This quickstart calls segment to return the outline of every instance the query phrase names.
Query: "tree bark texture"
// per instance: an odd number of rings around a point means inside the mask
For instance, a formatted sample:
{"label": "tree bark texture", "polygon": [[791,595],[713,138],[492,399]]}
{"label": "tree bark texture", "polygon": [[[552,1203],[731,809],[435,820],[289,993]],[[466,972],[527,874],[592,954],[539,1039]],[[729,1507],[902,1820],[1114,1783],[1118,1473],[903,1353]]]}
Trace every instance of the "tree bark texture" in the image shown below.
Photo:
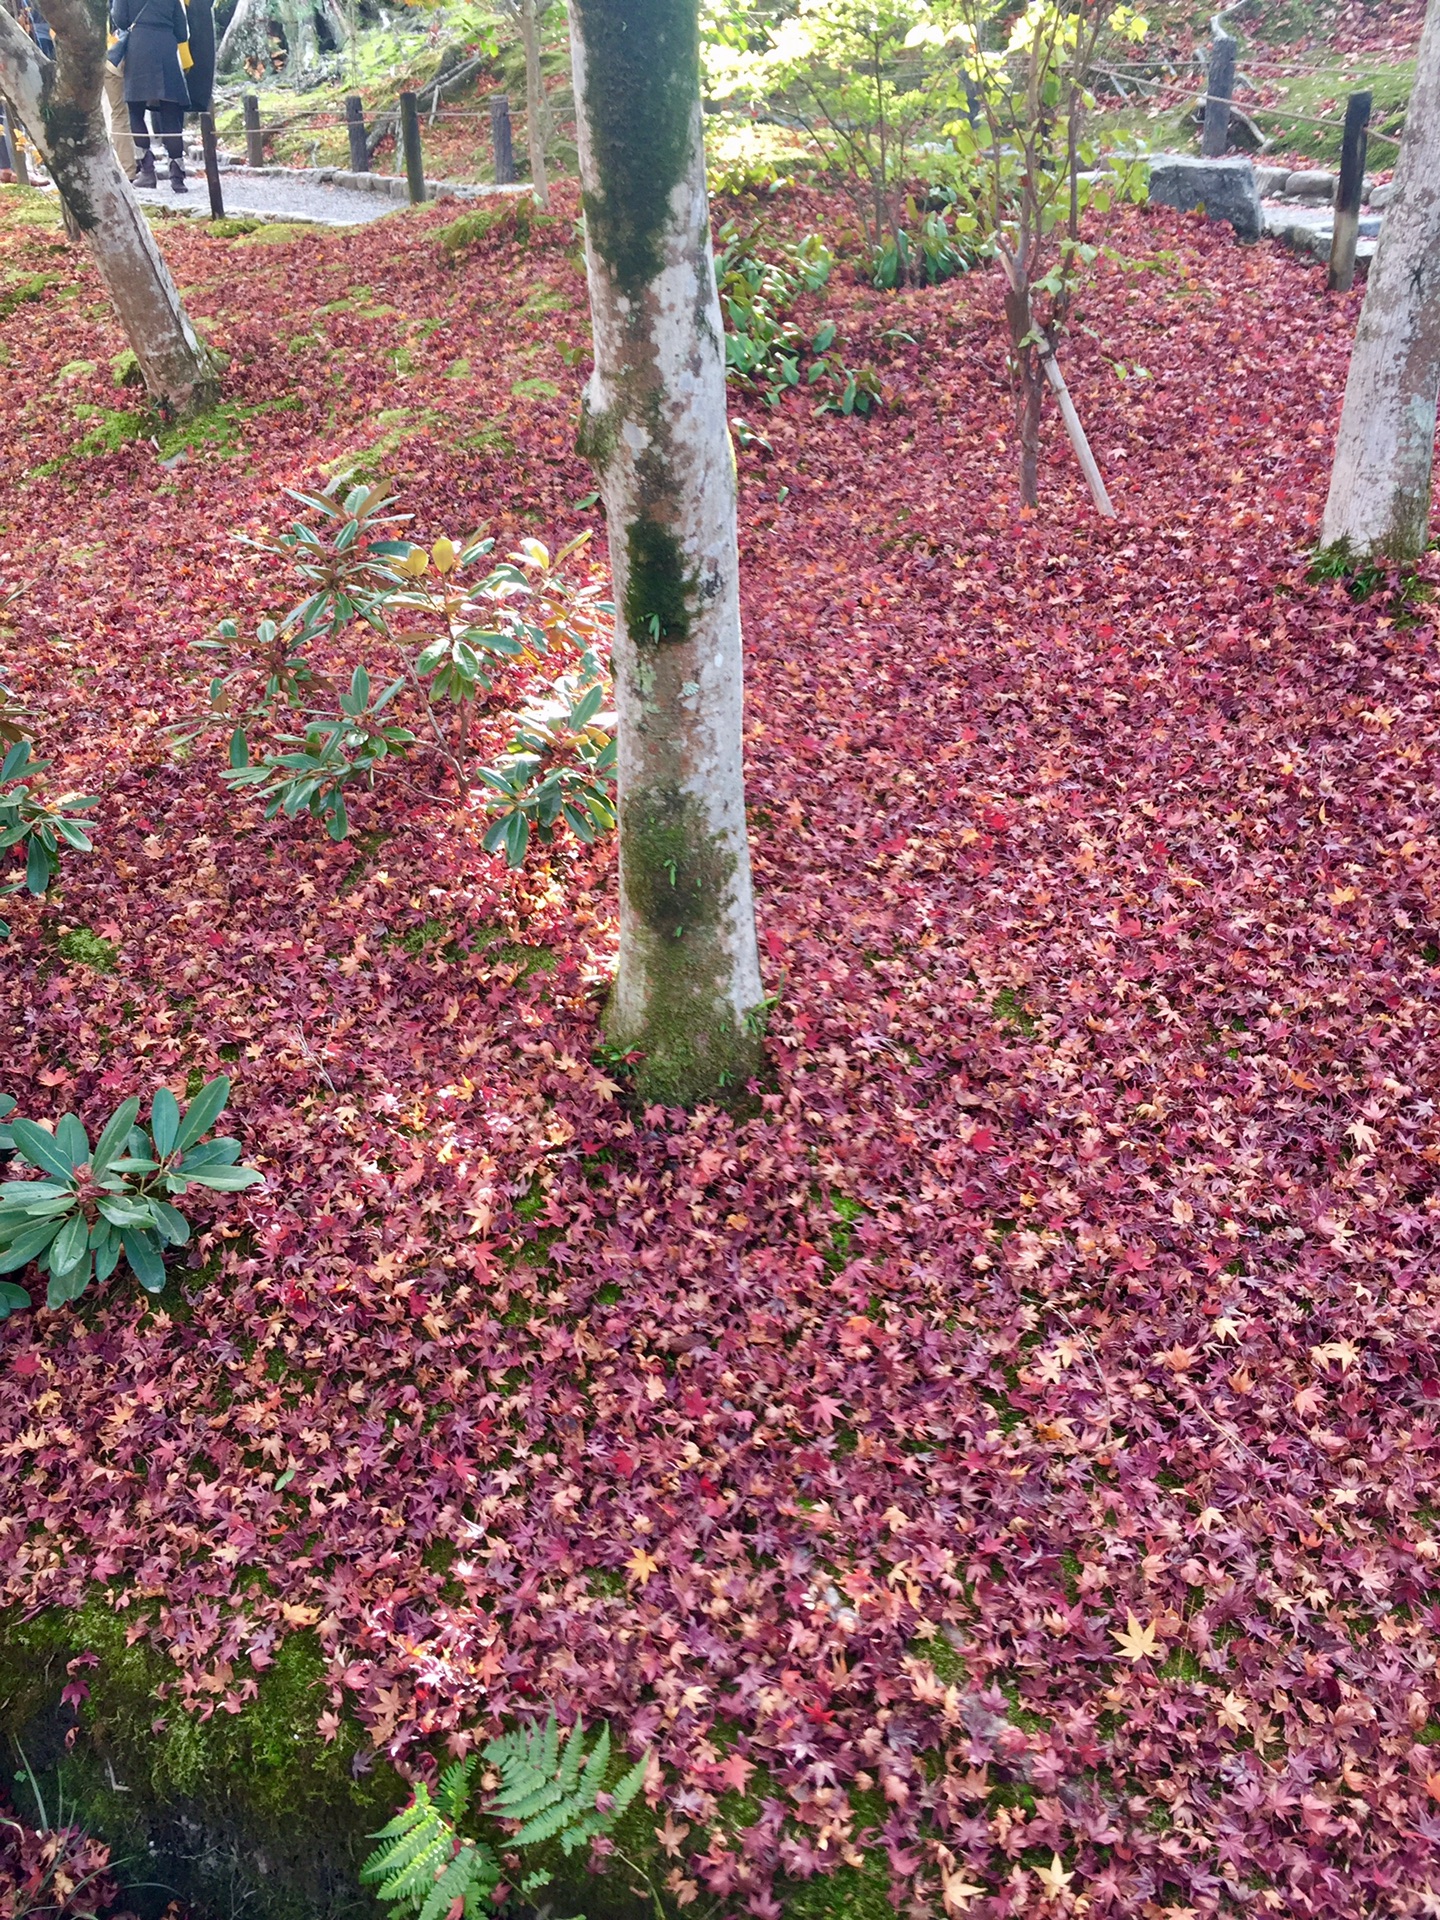
{"label": "tree bark texture", "polygon": [[1353,348],[1322,530],[1324,546],[1345,545],[1358,556],[1382,556],[1403,564],[1421,556],[1428,540],[1432,469],[1440,375],[1440,0],[1429,0],[1392,196],[1386,212]]}
{"label": "tree bark texture", "polygon": [[543,82],[538,0],[520,0],[520,26],[525,59],[527,137],[534,202],[542,211],[549,211],[549,198],[546,153],[549,129],[548,110]]}
{"label": "tree bark texture", "polygon": [[1018,452],[1018,479],[1022,505],[1032,508],[1038,506],[1038,474],[1040,450],[1040,428],[1045,379],[1033,338],[1029,291],[1024,285],[1015,287],[1013,274],[1003,296],[1011,340],[1010,360],[1015,407],[1015,429]]}
{"label": "tree bark texture", "polygon": [[270,0],[239,0],[221,39],[216,58],[217,69],[223,70],[231,65],[237,65],[251,53],[264,59],[268,52],[268,20]]}
{"label": "tree bark texture", "polygon": [[742,773],[742,668],[734,461],[728,433],[722,327],[711,251],[701,118],[696,0],[569,0],[595,368],[586,396],[581,445],[597,468],[606,506],[617,609],[614,673],[618,718],[621,923],[619,969],[607,1021],[612,1043],[642,1053],[637,1079],[643,1097],[676,1105],[741,1092],[762,1063],[759,975]]}
{"label": "tree bark texture", "polygon": [[0,83],[50,173],[65,208],[89,246],[152,397],[178,414],[213,401],[219,388],[214,369],[188,318],[173,280],[120,168],[106,133],[101,105],[107,11],[104,0],[46,0],[45,12],[54,37],[57,59],[48,62],[5,10],[0,7]]}

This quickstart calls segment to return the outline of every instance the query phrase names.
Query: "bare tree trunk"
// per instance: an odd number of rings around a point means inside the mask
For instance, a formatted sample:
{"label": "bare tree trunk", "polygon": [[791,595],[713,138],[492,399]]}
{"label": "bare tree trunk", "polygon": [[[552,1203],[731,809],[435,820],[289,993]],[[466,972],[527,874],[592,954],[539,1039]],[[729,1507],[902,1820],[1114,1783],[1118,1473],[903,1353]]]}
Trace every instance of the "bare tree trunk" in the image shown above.
{"label": "bare tree trunk", "polygon": [[173,280],[117,162],[105,130],[101,102],[107,9],[104,0],[46,0],[45,12],[54,36],[57,60],[48,62],[8,14],[0,8],[0,83],[49,170],[64,205],[87,242],[153,399],[180,413],[214,401],[218,388],[215,370],[188,319]]}
{"label": "bare tree trunk", "polygon": [[1022,505],[1032,508],[1038,506],[1038,471],[1040,448],[1040,423],[1045,381],[1038,352],[1032,337],[1031,312],[1028,289],[1022,285],[1018,288],[1012,283],[1006,289],[1004,299],[1011,340],[1010,362],[1015,404],[1015,429],[1019,455],[1019,487]]}
{"label": "bare tree trunk", "polygon": [[1401,562],[1417,559],[1427,545],[1440,364],[1440,0],[1429,2],[1396,172],[1394,196],[1387,207],[1353,349],[1322,531],[1324,546],[1346,545],[1358,555],[1382,555]]}
{"label": "bare tree trunk", "polygon": [[319,52],[312,0],[281,0],[280,11],[287,38],[286,70],[289,76],[313,73],[318,65]]}
{"label": "bare tree trunk", "polygon": [[543,82],[538,0],[520,0],[520,21],[526,68],[527,133],[533,194],[536,205],[547,212],[550,205],[546,159],[549,128],[548,109]]}
{"label": "bare tree trunk", "polygon": [[216,58],[217,72],[230,64],[238,64],[250,53],[264,57],[268,49],[268,23],[270,0],[240,0],[220,42]]}
{"label": "bare tree trunk", "polygon": [[644,1097],[678,1105],[742,1090],[763,1061],[758,1016],[761,1000],[742,773],[742,670],[734,465],[727,427],[723,335],[711,251],[699,91],[698,0],[569,0],[595,368],[586,396],[581,445],[597,467],[605,500],[617,607],[614,671],[618,714],[621,925],[619,971],[607,1021],[613,1043],[642,1052],[637,1081]]}

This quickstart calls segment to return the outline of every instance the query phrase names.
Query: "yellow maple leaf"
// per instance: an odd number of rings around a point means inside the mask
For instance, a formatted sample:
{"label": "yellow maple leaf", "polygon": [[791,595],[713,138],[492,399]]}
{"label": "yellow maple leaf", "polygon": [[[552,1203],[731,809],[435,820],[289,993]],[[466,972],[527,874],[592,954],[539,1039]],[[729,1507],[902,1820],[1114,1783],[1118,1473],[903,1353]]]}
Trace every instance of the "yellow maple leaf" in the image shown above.
{"label": "yellow maple leaf", "polygon": [[1217,1709],[1217,1717],[1222,1725],[1234,1731],[1249,1730],[1248,1716],[1249,1702],[1232,1691],[1228,1691]]}
{"label": "yellow maple leaf", "polygon": [[659,1567],[658,1561],[645,1552],[644,1547],[637,1547],[627,1563],[632,1579],[638,1581],[643,1587]]}
{"label": "yellow maple leaf", "polygon": [[1125,1658],[1136,1661],[1154,1656],[1158,1649],[1157,1628],[1155,1622],[1142,1626],[1132,1611],[1127,1617],[1127,1627],[1123,1634],[1112,1631],[1111,1637],[1116,1640],[1119,1652]]}
{"label": "yellow maple leaf", "polygon": [[942,1898],[946,1914],[952,1916],[966,1913],[974,1899],[983,1895],[986,1891],[984,1887],[968,1881],[962,1872],[956,1871],[942,1876]]}
{"label": "yellow maple leaf", "polygon": [[1038,1867],[1036,1871],[1047,1899],[1058,1899],[1067,1889],[1075,1874],[1065,1869],[1059,1855],[1052,1853],[1052,1861],[1048,1867]]}

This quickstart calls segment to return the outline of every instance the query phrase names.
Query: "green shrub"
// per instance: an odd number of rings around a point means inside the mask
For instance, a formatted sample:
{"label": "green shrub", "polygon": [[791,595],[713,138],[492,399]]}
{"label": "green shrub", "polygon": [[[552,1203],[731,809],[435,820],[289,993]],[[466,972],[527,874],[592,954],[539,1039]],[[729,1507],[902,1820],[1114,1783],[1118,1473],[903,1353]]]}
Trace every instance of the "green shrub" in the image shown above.
{"label": "green shrub", "polygon": [[773,406],[792,388],[816,388],[821,396],[815,411],[866,412],[880,403],[880,381],[870,369],[851,370],[832,352],[838,331],[831,320],[810,333],[792,317],[792,308],[803,293],[820,291],[829,281],[833,257],[817,235],[778,248],[778,257],[760,252],[760,229],[743,234],[732,221],[721,229],[715,265],[720,298],[726,324],[726,361],[729,380]]}
{"label": "green shrub", "polygon": [[[0,1128],[0,1148],[10,1148],[43,1178],[0,1183],[0,1274],[16,1273],[33,1262],[48,1277],[46,1305],[53,1310],[78,1298],[91,1282],[108,1279],[123,1253],[133,1275],[148,1293],[164,1289],[164,1250],[188,1242],[189,1225],[173,1203],[193,1186],[231,1193],[262,1182],[258,1170],[238,1164],[241,1143],[229,1137],[202,1141],[227,1104],[231,1082],[223,1075],[205,1085],[187,1110],[164,1087],[153,1096],[149,1130],[136,1126],[141,1101],[131,1097],[111,1116],[93,1147],[77,1116],[63,1115],[53,1134],[27,1118],[8,1118]],[[28,1291],[12,1282],[0,1282],[0,1318],[33,1305]]]}
{"label": "green shrub", "polygon": [[[292,495],[323,518],[320,530],[300,522],[276,541],[245,543],[298,572],[306,595],[281,621],[261,620],[251,649],[242,648],[237,622],[222,622],[217,640],[198,644],[224,654],[229,671],[211,683],[209,709],[176,728],[184,738],[220,725],[230,730],[230,764],[222,776],[233,791],[252,791],[265,801],[266,818],[312,814],[340,841],[349,833],[346,787],[373,783],[382,768],[400,756],[427,753],[465,794],[480,789],[494,818],[484,845],[519,866],[534,834],[547,843],[562,823],[585,843],[614,826],[615,720],[606,710],[608,676],[600,653],[610,616],[595,585],[573,586],[561,568],[590,536],[573,542],[552,559],[544,544],[531,539],[474,584],[462,587],[460,577],[491,556],[493,541],[416,543],[387,536],[397,519],[387,486],[356,487],[338,499],[338,478],[320,495]],[[492,765],[476,765],[475,712],[490,699],[502,670],[538,681],[542,661],[561,671],[506,715],[506,747]],[[314,663],[314,651],[363,646],[377,663],[376,680],[363,658],[338,682]],[[252,759],[251,734],[287,709],[299,713],[303,730],[279,733],[273,748]]]}
{"label": "green shrub", "polygon": [[[28,784],[47,770],[51,762],[32,759],[28,739],[14,739],[0,762],[0,851],[25,852],[25,876],[0,889],[0,895],[24,890],[36,896],[45,894],[58,873],[62,848],[90,851],[93,843],[77,815],[99,804],[98,796],[63,795],[53,803],[45,800]],[[8,938],[10,930],[8,923],[0,919],[0,939]]]}

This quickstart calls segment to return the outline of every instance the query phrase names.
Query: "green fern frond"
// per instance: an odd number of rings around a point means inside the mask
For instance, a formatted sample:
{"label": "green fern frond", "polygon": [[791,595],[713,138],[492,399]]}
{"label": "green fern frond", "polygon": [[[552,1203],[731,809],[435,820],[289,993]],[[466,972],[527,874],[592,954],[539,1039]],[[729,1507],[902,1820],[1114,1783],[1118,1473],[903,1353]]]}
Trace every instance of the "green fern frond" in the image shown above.
{"label": "green fern frond", "polygon": [[[503,1870],[489,1847],[457,1836],[453,1822],[431,1798],[424,1781],[415,1784],[413,1801],[373,1837],[382,1842],[360,1868],[361,1883],[376,1883],[377,1897],[391,1907],[393,1917],[409,1912],[421,1920],[444,1920],[458,1899],[468,1920],[478,1920],[480,1897],[499,1882]],[[473,1761],[447,1769],[439,1787],[443,1809],[459,1809],[465,1797]]]}
{"label": "green fern frond", "polygon": [[470,1780],[477,1758],[472,1755],[450,1765],[441,1773],[436,1794],[436,1804],[446,1819],[456,1823],[463,1815],[468,1801]]}
{"label": "green fern frond", "polygon": [[425,1892],[451,1851],[450,1835],[443,1828],[436,1833],[425,1835],[420,1846],[409,1851],[403,1861],[388,1863],[395,1869],[377,1889],[378,1897],[386,1901],[404,1900],[413,1902]]}
{"label": "green fern frond", "polygon": [[466,1915],[474,1912],[474,1904],[482,1892],[488,1892],[499,1880],[499,1868],[488,1849],[466,1840],[449,1864],[435,1881],[419,1911],[418,1920],[443,1920],[457,1899],[463,1900]]}
{"label": "green fern frond", "polygon": [[616,1822],[629,1807],[642,1786],[649,1769],[650,1759],[648,1753],[624,1774],[613,1790],[611,1816]]}
{"label": "green fern frond", "polygon": [[552,1712],[544,1724],[530,1723],[489,1743],[484,1756],[499,1772],[502,1779],[488,1811],[519,1825],[512,1844],[523,1849],[557,1837],[567,1856],[595,1836],[609,1831],[633,1798],[649,1764],[644,1760],[622,1778],[625,1797],[602,1812],[597,1803],[610,1762],[611,1742],[608,1726],[604,1726],[587,1753],[583,1723],[577,1719],[561,1747],[557,1718]]}

